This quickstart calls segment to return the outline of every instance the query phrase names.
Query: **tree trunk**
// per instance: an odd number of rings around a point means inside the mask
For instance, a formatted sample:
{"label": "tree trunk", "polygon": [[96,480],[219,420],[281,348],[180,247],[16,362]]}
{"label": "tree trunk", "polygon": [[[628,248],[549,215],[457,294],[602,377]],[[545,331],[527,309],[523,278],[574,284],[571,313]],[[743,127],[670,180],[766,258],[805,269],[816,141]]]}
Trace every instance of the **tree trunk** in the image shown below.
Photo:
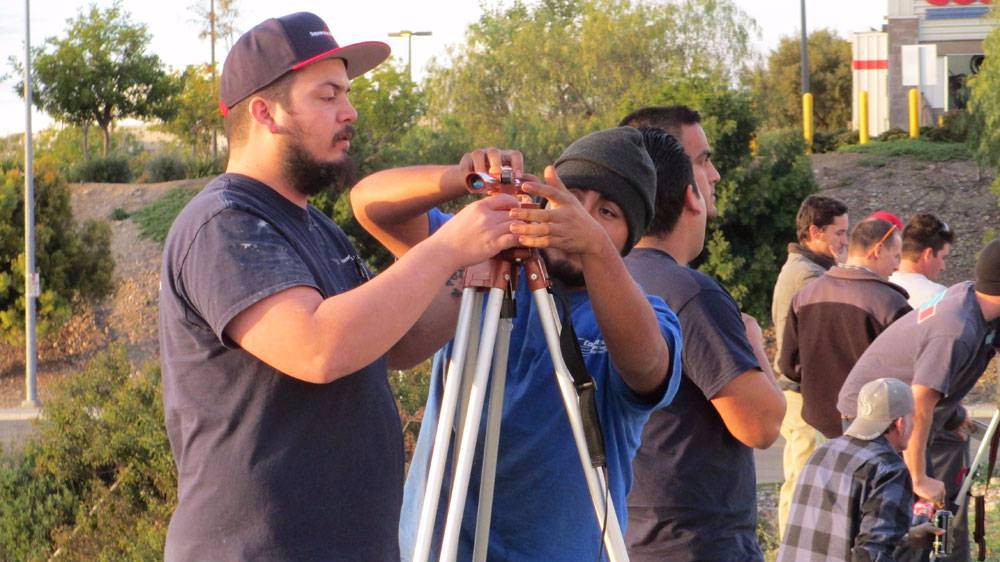
{"label": "tree trunk", "polygon": [[90,156],[89,153],[89,129],[91,124],[88,122],[82,124],[82,131],[83,137],[82,142],[83,156],[84,162],[89,161]]}
{"label": "tree trunk", "polygon": [[111,143],[111,139],[110,122],[106,125],[102,126],[102,131],[104,135],[103,150],[102,156],[107,159],[109,152]]}

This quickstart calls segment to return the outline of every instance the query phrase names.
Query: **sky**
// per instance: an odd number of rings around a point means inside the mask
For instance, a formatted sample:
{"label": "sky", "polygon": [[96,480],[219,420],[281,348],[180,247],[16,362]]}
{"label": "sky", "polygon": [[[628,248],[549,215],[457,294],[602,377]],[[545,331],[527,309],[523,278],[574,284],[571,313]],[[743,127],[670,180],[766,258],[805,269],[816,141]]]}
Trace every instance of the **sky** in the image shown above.
{"label": "sky", "polygon": [[[273,0],[236,0],[240,15],[236,25],[243,32],[264,19],[298,11],[311,11],[324,18],[340,45],[366,40],[382,40],[390,45],[399,65],[406,65],[407,39],[387,37],[390,32],[405,30],[433,32],[431,36],[412,38],[413,66],[414,77],[419,80],[426,65],[433,57],[444,59],[449,46],[460,44],[467,26],[477,20],[482,10],[478,0],[435,0],[431,3],[408,0],[365,0],[361,2],[322,2],[318,0],[285,0],[277,12]],[[122,0],[122,4],[134,21],[146,24],[152,37],[150,48],[172,69],[183,69],[186,65],[206,62],[210,59],[208,41],[196,39],[200,25],[193,21],[194,13],[187,7],[197,2],[207,4],[209,0]],[[26,119],[24,101],[12,90],[20,77],[15,77],[8,61],[11,57],[24,61],[25,17],[25,0],[3,0],[0,4],[0,77],[7,75],[0,83],[0,136],[24,132]],[[889,0],[806,0],[807,29],[831,28],[847,39],[852,32],[881,28]],[[755,45],[762,55],[776,46],[781,36],[798,35],[800,27],[800,0],[734,0],[736,4],[758,23],[761,33]],[[31,5],[30,30],[32,46],[41,45],[46,38],[64,35],[67,20],[94,2],[103,8],[112,4],[112,0],[34,0]],[[33,110],[31,125],[35,132],[52,124],[52,119]],[[219,65],[224,60],[227,47],[216,48]],[[487,0],[492,5],[506,0]]]}

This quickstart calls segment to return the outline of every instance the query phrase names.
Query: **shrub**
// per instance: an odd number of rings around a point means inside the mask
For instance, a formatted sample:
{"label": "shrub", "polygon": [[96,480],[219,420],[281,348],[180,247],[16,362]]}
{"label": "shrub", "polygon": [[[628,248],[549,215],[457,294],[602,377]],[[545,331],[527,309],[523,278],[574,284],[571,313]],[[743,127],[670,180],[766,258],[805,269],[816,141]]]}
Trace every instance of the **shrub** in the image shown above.
{"label": "shrub", "polygon": [[61,560],[153,560],[161,557],[169,517],[176,502],[176,474],[164,427],[158,367],[152,366],[133,374],[124,349],[119,346],[97,356],[84,371],[63,381],[50,401],[45,404],[44,417],[37,423],[38,435],[19,460],[7,459],[0,467],[0,560],[13,561],[46,559],[58,548]]}
{"label": "shrub", "polygon": [[824,153],[833,152],[844,146],[859,143],[859,132],[847,129],[841,129],[832,131],[819,131],[815,133],[812,148],[813,153]]}
{"label": "shrub", "polygon": [[167,192],[156,201],[134,212],[131,217],[138,225],[142,237],[158,242],[162,244],[174,220],[186,204],[200,191],[194,188],[184,188],[178,187]]}
{"label": "shrub", "polygon": [[117,207],[113,209],[109,216],[109,219],[115,221],[121,221],[129,218],[130,214],[122,207]]}
{"label": "shrub", "polygon": [[182,160],[173,154],[165,153],[156,156],[146,162],[144,178],[146,182],[156,183],[184,179],[187,177],[187,168]]}
{"label": "shrub", "polygon": [[899,157],[906,156],[922,161],[934,161],[965,160],[973,158],[973,153],[967,144],[951,142],[934,142],[925,138],[915,139],[906,138],[902,140],[886,141],[874,141],[868,144],[842,147],[840,151],[867,154],[882,157]]}
{"label": "shrub", "polygon": [[719,222],[710,230],[706,245],[707,257],[699,269],[718,278],[738,302],[742,310],[754,316],[765,325],[770,320],[770,302],[774,284],[788,243],[795,239],[795,218],[801,201],[818,189],[801,135],[796,129],[760,134],[757,158],[729,172],[729,178],[718,191]]}
{"label": "shrub", "polygon": [[[38,333],[43,337],[54,332],[71,316],[74,302],[95,302],[111,293],[114,265],[110,249],[111,230],[107,221],[87,221],[78,226],[73,218],[68,188],[58,173],[57,165],[49,158],[43,157],[35,161],[36,270],[42,273],[41,294],[38,301]],[[21,345],[24,335],[24,276],[26,265],[23,244],[24,235],[23,173],[19,167],[0,172],[0,338],[14,345]]]}
{"label": "shrub", "polygon": [[890,128],[878,136],[875,140],[882,141],[887,141],[909,139],[909,133],[903,129],[897,128]]}
{"label": "shrub", "polygon": [[104,158],[95,158],[77,165],[73,170],[71,174],[72,181],[81,182],[126,183],[132,181],[133,176],[127,158],[116,156]]}
{"label": "shrub", "polygon": [[187,161],[187,177],[192,178],[198,178],[213,177],[222,173],[225,171],[227,158],[221,155],[218,159],[209,157],[192,159]]}

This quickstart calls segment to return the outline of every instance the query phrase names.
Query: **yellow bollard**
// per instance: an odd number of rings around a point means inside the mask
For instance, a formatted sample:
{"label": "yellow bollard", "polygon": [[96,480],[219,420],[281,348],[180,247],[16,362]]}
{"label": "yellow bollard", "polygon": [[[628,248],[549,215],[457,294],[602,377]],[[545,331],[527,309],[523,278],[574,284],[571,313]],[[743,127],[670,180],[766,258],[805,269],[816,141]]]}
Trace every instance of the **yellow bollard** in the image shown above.
{"label": "yellow bollard", "polygon": [[860,91],[860,115],[859,119],[860,123],[859,132],[859,144],[868,144],[869,140],[869,120],[868,91]]}
{"label": "yellow bollard", "polygon": [[803,95],[803,133],[806,144],[807,151],[811,153],[814,138],[813,117],[813,96],[810,92]]}
{"label": "yellow bollard", "polygon": [[919,89],[913,88],[909,90],[908,98],[909,100],[909,137],[916,140],[919,136]]}

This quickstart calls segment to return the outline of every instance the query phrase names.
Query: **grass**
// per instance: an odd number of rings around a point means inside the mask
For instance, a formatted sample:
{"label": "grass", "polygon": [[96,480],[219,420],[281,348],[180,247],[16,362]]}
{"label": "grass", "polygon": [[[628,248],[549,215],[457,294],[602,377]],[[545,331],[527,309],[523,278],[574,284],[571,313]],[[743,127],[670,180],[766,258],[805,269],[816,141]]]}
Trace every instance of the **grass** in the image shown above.
{"label": "grass", "polygon": [[[973,160],[973,154],[967,145],[961,143],[935,142],[922,139],[903,139],[888,141],[873,141],[865,145],[849,145],[841,147],[838,151],[864,154],[884,158],[891,157],[908,156],[917,160],[935,162],[954,160]],[[871,166],[875,164],[866,164]]]}
{"label": "grass", "polygon": [[183,208],[200,190],[196,188],[176,188],[167,192],[156,201],[132,213],[131,218],[139,226],[140,234],[143,238],[150,239],[162,244],[174,220]]}
{"label": "grass", "polygon": [[871,157],[859,159],[856,164],[861,167],[880,168],[885,167],[888,163],[888,159],[884,157],[879,156],[875,157]]}

